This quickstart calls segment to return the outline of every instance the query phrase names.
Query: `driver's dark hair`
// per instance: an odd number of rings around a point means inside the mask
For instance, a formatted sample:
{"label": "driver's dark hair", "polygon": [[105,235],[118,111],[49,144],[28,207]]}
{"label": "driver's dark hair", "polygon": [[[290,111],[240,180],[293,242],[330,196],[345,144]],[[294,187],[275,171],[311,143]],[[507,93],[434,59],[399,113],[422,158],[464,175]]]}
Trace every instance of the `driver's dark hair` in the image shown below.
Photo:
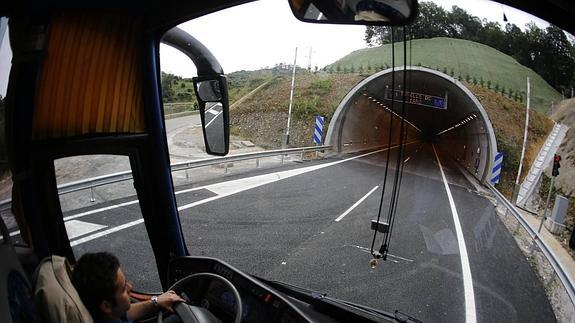
{"label": "driver's dark hair", "polygon": [[110,301],[113,307],[117,304],[114,296],[116,289],[116,274],[120,266],[118,259],[112,254],[106,252],[86,253],[78,260],[74,267],[72,274],[72,282],[78,293],[82,301],[95,320],[101,316],[100,307],[101,302],[105,300]]}

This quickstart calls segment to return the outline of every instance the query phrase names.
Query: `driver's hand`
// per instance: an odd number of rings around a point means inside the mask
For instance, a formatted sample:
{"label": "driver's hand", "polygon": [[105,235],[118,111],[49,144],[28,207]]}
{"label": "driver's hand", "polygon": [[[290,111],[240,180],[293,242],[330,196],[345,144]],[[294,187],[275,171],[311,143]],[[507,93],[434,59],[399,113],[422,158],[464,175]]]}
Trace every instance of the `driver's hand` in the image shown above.
{"label": "driver's hand", "polygon": [[159,296],[157,301],[159,306],[164,310],[169,312],[173,312],[173,308],[172,307],[173,305],[179,303],[184,302],[186,301],[182,298],[172,290],[168,291],[169,292],[164,293]]}

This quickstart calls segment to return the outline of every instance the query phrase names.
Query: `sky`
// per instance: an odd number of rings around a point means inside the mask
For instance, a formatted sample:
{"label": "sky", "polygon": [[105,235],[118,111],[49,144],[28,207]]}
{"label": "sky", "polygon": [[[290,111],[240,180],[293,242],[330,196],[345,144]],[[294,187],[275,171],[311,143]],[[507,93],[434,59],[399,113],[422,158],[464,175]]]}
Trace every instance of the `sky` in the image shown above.
{"label": "sky", "polygon": [[[311,49],[311,68],[317,67],[321,68],[356,50],[367,47],[364,38],[365,26],[353,26],[314,24],[300,22],[292,14],[287,0],[261,0],[228,9],[195,19],[179,26],[207,46],[218,60],[226,73],[242,70],[253,70],[282,63],[292,64],[294,60],[295,48],[298,47],[297,65],[307,67],[310,62],[310,47]],[[523,29],[526,23],[533,21],[542,28],[548,27],[548,23],[518,10],[485,0],[434,0],[434,2],[448,10],[455,4],[480,18],[498,22],[504,27],[503,16],[504,11],[510,23],[514,23]],[[166,72],[186,77],[196,76],[195,68],[187,57],[166,45],[162,45],[160,53],[161,69]]]}
{"label": "sky", "polygon": [[[242,70],[254,70],[266,67],[272,67],[279,63],[293,64],[296,46],[298,48],[297,65],[305,67],[309,66],[311,57],[311,67],[321,68],[332,63],[353,51],[366,47],[364,40],[365,26],[350,26],[302,23],[294,17],[286,0],[260,0],[200,17],[179,26],[202,42],[214,55],[219,61],[226,73]],[[480,18],[498,22],[503,26],[503,11],[511,22],[522,28],[530,21],[534,21],[542,28],[548,27],[548,23],[517,10],[484,0],[433,0],[448,11],[455,4]],[[161,69],[166,72],[185,77],[192,77],[196,75],[196,70],[189,58],[169,46],[161,45],[160,54]],[[11,55],[7,37],[3,37],[4,41],[0,43],[0,95],[5,96]]]}

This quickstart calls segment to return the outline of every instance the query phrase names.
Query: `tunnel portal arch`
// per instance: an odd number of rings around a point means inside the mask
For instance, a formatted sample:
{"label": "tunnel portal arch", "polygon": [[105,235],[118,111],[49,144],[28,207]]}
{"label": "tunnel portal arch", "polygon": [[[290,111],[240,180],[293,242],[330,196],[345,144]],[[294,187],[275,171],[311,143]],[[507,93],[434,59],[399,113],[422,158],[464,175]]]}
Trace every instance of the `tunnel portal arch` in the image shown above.
{"label": "tunnel portal arch", "polygon": [[[407,136],[409,140],[425,138],[433,138],[443,155],[448,155],[477,179],[485,183],[490,180],[494,157],[497,151],[496,137],[487,113],[479,101],[468,88],[455,78],[435,70],[417,66],[407,66],[408,91],[406,96],[412,101],[406,107]],[[396,67],[395,72],[395,91],[391,91],[392,68],[384,70],[368,77],[359,83],[343,98],[331,119],[326,137],[326,145],[332,145],[337,152],[345,152],[372,149],[388,145],[390,114],[398,125],[401,105],[397,103],[392,107],[390,99],[394,92],[398,98],[402,96],[399,91],[403,82],[403,67]],[[399,143],[399,126],[391,135],[392,143]],[[441,104],[441,98],[445,100],[445,109],[436,108]],[[435,100],[438,104],[429,105],[430,100]]]}

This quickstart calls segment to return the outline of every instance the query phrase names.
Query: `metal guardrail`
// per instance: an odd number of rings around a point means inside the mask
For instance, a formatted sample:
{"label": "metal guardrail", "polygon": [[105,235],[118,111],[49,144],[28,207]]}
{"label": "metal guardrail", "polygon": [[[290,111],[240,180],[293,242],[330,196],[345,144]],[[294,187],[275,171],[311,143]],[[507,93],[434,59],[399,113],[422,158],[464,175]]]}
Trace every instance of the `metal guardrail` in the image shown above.
{"label": "metal guardrail", "polygon": [[529,224],[520,212],[507,200],[503,194],[490,184],[487,185],[497,198],[515,217],[524,228],[545,256],[553,268],[557,276],[558,276],[571,300],[572,304],[575,304],[575,284],[569,275],[564,271],[563,266],[558,258],[542,239],[539,238],[537,232]]}
{"label": "metal guardrail", "polygon": [[[293,154],[302,154],[306,152],[311,152],[328,150],[332,149],[332,146],[327,146],[316,146],[263,151],[219,157],[201,159],[175,163],[171,164],[171,172],[179,171],[201,167],[261,158],[278,156],[282,156],[283,163],[283,156]],[[58,192],[60,195],[83,190],[129,180],[133,178],[131,170],[122,172],[114,173],[67,183],[58,186]],[[10,209],[11,199],[0,201],[0,212]]]}

